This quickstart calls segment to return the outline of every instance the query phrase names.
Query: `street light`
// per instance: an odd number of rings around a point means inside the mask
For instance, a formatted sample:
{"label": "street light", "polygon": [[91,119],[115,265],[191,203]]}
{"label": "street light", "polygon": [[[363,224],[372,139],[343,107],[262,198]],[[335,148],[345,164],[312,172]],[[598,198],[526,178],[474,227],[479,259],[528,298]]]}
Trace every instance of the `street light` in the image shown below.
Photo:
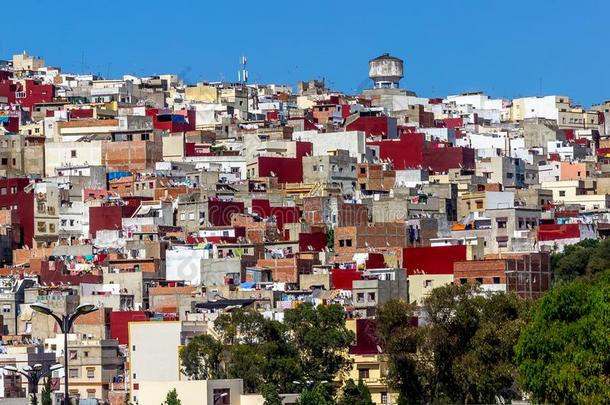
{"label": "street light", "polygon": [[71,329],[75,320],[80,316],[96,311],[98,309],[94,304],[86,303],[80,305],[71,313],[66,315],[60,314],[56,314],[48,305],[37,303],[29,305],[32,309],[42,314],[52,316],[58,324],[64,336],[64,404],[69,405],[68,374],[68,340],[67,336]]}
{"label": "street light", "polygon": [[44,367],[40,364],[36,364],[33,366],[26,365],[20,370],[13,366],[6,366],[2,367],[2,369],[9,372],[16,373],[20,374],[26,378],[28,382],[28,392],[30,396],[30,403],[38,403],[37,399],[38,385],[40,380],[45,377],[49,375],[54,371],[64,367],[60,364],[56,364],[50,367],[46,371],[42,371]]}
{"label": "street light", "polygon": [[214,394],[214,405],[217,405],[219,403],[220,399],[224,398],[224,397],[228,396],[228,393],[226,392],[218,394]]}

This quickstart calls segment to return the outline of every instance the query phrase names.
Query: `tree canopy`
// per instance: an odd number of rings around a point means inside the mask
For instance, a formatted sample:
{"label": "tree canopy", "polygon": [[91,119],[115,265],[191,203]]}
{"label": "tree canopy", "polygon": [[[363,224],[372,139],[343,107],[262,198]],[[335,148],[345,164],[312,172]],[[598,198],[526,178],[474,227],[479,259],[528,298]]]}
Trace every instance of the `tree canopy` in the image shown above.
{"label": "tree canopy", "polygon": [[261,393],[264,399],[264,405],[282,405],[282,399],[279,394],[276,388],[271,384],[266,383],[261,386]]}
{"label": "tree canopy", "polygon": [[412,320],[416,310],[412,305],[399,301],[390,301],[380,308],[378,326],[381,344],[389,360],[388,383],[398,391],[400,403],[429,403],[433,402],[488,403],[495,402],[496,395],[508,399],[515,396],[513,384],[516,369],[513,361],[514,355],[513,347],[525,322],[526,302],[512,294],[483,294],[475,285],[457,286],[452,284],[434,290],[424,301],[422,308],[418,312],[424,324],[415,327]]}
{"label": "tree canopy", "polygon": [[225,377],[221,364],[223,349],[223,345],[210,335],[204,334],[195,337],[185,346],[181,349],[179,354],[183,373],[193,379],[202,380],[221,378]]}
{"label": "tree canopy", "polygon": [[347,350],[355,338],[354,333],[346,328],[344,309],[339,305],[319,306],[315,307],[311,304],[306,303],[286,312],[284,321],[290,332],[291,339],[299,355],[299,363],[304,377],[315,383],[323,381],[332,381],[337,375],[341,375],[349,369],[351,363]]}
{"label": "tree canopy", "polygon": [[551,257],[551,265],[553,273],[554,285],[571,281],[583,276],[591,276],[603,271],[610,269],[610,239],[600,241],[591,239],[587,239],[576,244],[566,246],[562,253],[554,253]]}
{"label": "tree canopy", "polygon": [[298,308],[285,312],[285,322],[267,319],[253,309],[237,309],[219,316],[215,323],[215,330],[220,338],[220,342],[209,335],[198,336],[183,348],[180,355],[184,374],[194,379],[219,378],[223,376],[243,379],[245,393],[261,392],[262,384],[269,384],[280,392],[296,392],[300,384],[309,381],[314,385],[324,381],[332,381],[338,375],[346,371],[350,364],[347,350],[354,338],[353,333],[346,328],[343,307],[336,305],[315,307],[309,304],[302,304]]}
{"label": "tree canopy", "polygon": [[360,380],[357,385],[352,379],[348,379],[342,389],[342,393],[336,405],[373,405],[373,403],[370,392],[367,386]]}
{"label": "tree canopy", "polygon": [[572,404],[610,403],[610,272],[606,271],[591,280],[583,279],[561,285],[544,295],[534,306],[530,323],[523,329],[516,348],[516,357],[522,385],[532,395],[534,400],[547,403]]}

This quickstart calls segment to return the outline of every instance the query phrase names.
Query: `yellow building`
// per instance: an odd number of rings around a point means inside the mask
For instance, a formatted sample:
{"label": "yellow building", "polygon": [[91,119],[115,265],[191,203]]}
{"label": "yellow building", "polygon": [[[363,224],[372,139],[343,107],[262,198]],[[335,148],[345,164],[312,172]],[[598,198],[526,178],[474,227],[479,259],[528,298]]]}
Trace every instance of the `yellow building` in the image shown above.
{"label": "yellow building", "polygon": [[196,86],[189,86],[185,88],[185,99],[192,101],[207,103],[218,103],[218,88],[216,87],[207,85],[199,82]]}
{"label": "yellow building", "polygon": [[367,386],[371,394],[373,403],[378,404],[395,404],[397,399],[398,394],[390,389],[385,382],[385,378],[387,374],[388,366],[384,355],[380,351],[379,345],[375,343],[377,339],[376,334],[375,321],[366,319],[351,319],[346,321],[346,327],[356,335],[356,343],[350,349],[350,357],[352,361],[352,365],[351,369],[344,379],[352,379],[357,383],[360,379]]}
{"label": "yellow building", "polygon": [[[80,339],[76,334],[69,334],[68,353],[68,362],[69,390],[71,398],[86,399],[96,399],[102,401],[107,400],[111,382],[114,377],[123,373],[124,365],[124,360],[119,351],[118,341],[113,339]],[[55,338],[46,339],[45,344],[55,348],[57,352],[63,351],[63,335],[58,334]],[[63,392],[64,379],[60,378],[58,392]],[[59,365],[64,363],[63,354],[57,358]]]}

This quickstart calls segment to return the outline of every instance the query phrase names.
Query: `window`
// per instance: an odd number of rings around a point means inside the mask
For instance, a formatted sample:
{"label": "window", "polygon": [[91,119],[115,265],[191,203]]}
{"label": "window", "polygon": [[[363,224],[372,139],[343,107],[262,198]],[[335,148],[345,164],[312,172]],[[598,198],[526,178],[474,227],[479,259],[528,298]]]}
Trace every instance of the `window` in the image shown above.
{"label": "window", "polygon": [[230,405],[231,403],[230,393],[230,389],[226,388],[223,388],[219,389],[214,389],[213,392],[213,403],[216,405]]}
{"label": "window", "polygon": [[71,150],[71,158],[76,158],[77,156],[77,151],[75,150]]}
{"label": "window", "polygon": [[364,293],[357,293],[357,302],[360,303],[364,302]]}
{"label": "window", "polygon": [[383,392],[382,391],[380,401],[381,399],[381,404],[387,404],[388,402],[388,396],[387,392]]}
{"label": "window", "polygon": [[317,171],[317,165],[313,165],[312,170],[312,171],[316,172],[314,171]]}
{"label": "window", "polygon": [[69,378],[78,378],[79,376],[78,368],[70,368],[69,371]]}
{"label": "window", "polygon": [[359,379],[368,379],[369,377],[369,369],[365,369],[363,368],[358,370],[359,374]]}
{"label": "window", "polygon": [[345,240],[339,240],[339,245],[340,247],[344,247],[345,245]]}
{"label": "window", "polygon": [[467,278],[460,278],[460,284],[463,285],[467,284],[468,281]]}
{"label": "window", "polygon": [[483,209],[483,201],[479,200],[477,200],[476,203],[476,208],[479,209]]}
{"label": "window", "polygon": [[483,278],[481,277],[477,277],[475,280],[477,284],[483,284]]}
{"label": "window", "polygon": [[[132,351],[136,351],[136,346],[134,345],[132,345]],[[134,377],[135,379],[135,376]]]}
{"label": "window", "polygon": [[75,350],[69,350],[69,360],[76,360],[77,358],[77,351]]}
{"label": "window", "polygon": [[88,389],[87,392],[87,399],[95,399],[96,397],[96,393],[94,389]]}
{"label": "window", "polygon": [[189,212],[189,220],[193,220],[195,219],[195,215],[192,211],[190,214]]}
{"label": "window", "polygon": [[559,192],[559,196],[561,197],[565,197],[566,193],[564,190],[560,190]]}
{"label": "window", "polygon": [[360,170],[360,174],[366,174],[366,169],[365,167],[361,167]]}
{"label": "window", "polygon": [[1,161],[1,165],[5,166],[8,165],[8,158],[2,158]]}
{"label": "window", "polygon": [[83,357],[89,357],[89,351],[84,351],[83,353]]}
{"label": "window", "polygon": [[506,176],[508,179],[512,179],[514,177],[513,173],[508,172],[507,171]]}
{"label": "window", "polygon": [[2,312],[5,313],[10,313],[11,311],[11,305],[9,304],[3,304],[2,308]]}
{"label": "window", "polygon": [[346,239],[345,242],[347,247],[351,247],[352,245],[352,240],[350,239]]}
{"label": "window", "polygon": [[431,288],[433,284],[433,280],[425,280],[424,283],[424,288]]}
{"label": "window", "polygon": [[507,226],[507,221],[505,220],[497,220],[497,227],[500,229],[505,229]]}
{"label": "window", "polygon": [[494,277],[492,278],[493,284],[500,284],[500,277]]}
{"label": "window", "polygon": [[376,295],[373,291],[372,293],[368,293],[368,301],[373,302],[377,301],[376,300]]}
{"label": "window", "polygon": [[55,233],[55,224],[51,224],[53,223],[49,224],[49,233]]}
{"label": "window", "polygon": [[46,232],[46,223],[44,222],[38,222],[37,225],[37,231],[40,232]]}
{"label": "window", "polygon": [[87,370],[87,378],[90,379],[91,379],[95,378],[95,368],[91,367],[88,367]]}

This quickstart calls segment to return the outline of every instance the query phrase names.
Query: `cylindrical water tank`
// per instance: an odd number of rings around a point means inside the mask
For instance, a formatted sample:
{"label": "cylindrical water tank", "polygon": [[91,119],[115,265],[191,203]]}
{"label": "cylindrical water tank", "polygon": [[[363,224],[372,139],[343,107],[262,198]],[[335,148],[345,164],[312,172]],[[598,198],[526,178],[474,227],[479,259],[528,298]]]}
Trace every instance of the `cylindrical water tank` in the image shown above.
{"label": "cylindrical water tank", "polygon": [[403,78],[403,60],[386,53],[369,61],[369,76],[374,83],[374,88],[398,88],[400,80]]}

